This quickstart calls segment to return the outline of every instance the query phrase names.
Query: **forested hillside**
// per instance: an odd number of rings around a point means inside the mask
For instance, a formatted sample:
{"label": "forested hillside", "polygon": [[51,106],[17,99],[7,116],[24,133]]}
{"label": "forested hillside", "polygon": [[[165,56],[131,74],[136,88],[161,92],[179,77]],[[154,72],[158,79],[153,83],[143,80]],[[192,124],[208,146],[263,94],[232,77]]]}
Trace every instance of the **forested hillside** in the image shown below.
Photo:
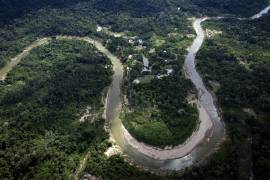
{"label": "forested hillside", "polygon": [[270,73],[270,48],[269,44],[270,30],[270,15],[258,20],[252,21],[227,20],[207,22],[205,28],[220,30],[223,33],[208,39],[200,52],[198,56],[198,67],[203,76],[206,83],[211,89],[215,91],[218,97],[218,101],[222,106],[224,119],[227,125],[228,135],[228,140],[224,147],[223,157],[226,157],[221,161],[214,161],[215,166],[220,168],[220,173],[228,175],[227,171],[234,172],[236,176],[248,178],[247,171],[252,171],[256,179],[264,179],[269,176],[270,160],[269,154],[270,148],[269,136],[270,138],[269,128],[270,124],[269,120],[270,116],[270,81],[269,77]]}
{"label": "forested hillside", "polygon": [[[101,100],[103,89],[110,84],[111,69],[105,69],[105,65],[111,64],[107,59],[100,54],[96,53],[95,48],[85,43],[79,42],[54,41],[49,44],[45,45],[33,50],[30,55],[23,59],[21,63],[9,74],[5,82],[1,82],[0,89],[0,123],[1,127],[0,132],[0,179],[18,179],[23,177],[29,179],[66,179],[75,172],[80,160],[80,155],[86,152],[90,147],[108,137],[103,128],[104,119],[101,118],[103,108]],[[80,122],[80,116],[84,113],[87,106],[91,106],[91,111],[95,113],[91,120]]]}
{"label": "forested hillside", "polygon": [[80,3],[86,2],[91,5],[91,9],[108,13],[118,13],[124,12],[133,14],[137,16],[147,16],[154,13],[161,12],[165,10],[176,10],[179,6],[182,11],[192,14],[196,14],[198,12],[209,14],[224,13],[243,15],[252,15],[255,11],[260,9],[264,6],[270,1],[266,0],[256,0],[258,1],[250,0],[186,0],[182,1],[176,0],[102,0],[93,0],[91,1],[83,0],[20,0],[0,0],[0,24],[8,22],[13,19],[21,17],[29,13],[34,12],[40,9],[45,8],[55,8],[60,9],[64,8],[73,7]]}
{"label": "forested hillside", "polygon": [[240,15],[246,17],[248,17],[259,11],[264,7],[265,7],[269,4],[269,0],[191,0],[196,6],[203,10],[203,12],[208,14],[215,15],[219,15],[224,13],[227,14]]}
{"label": "forested hillside", "polygon": [[53,8],[61,8],[76,4],[77,2],[84,1],[82,0],[1,0],[0,3],[0,24],[9,22],[10,20],[24,16],[25,14],[32,13],[42,8],[50,7]]}
{"label": "forested hillside", "polygon": [[[109,135],[104,129],[104,120],[101,116],[104,106],[102,98],[111,82],[112,70],[110,61],[93,46],[80,41],[55,40],[57,35],[68,35],[82,37],[87,36],[98,40],[123,62],[125,74],[122,88],[125,102],[121,117],[128,130],[138,139],[152,145],[163,147],[170,145],[176,145],[186,140],[197,126],[198,120],[198,113],[195,107],[189,104],[188,96],[196,97],[196,90],[182,69],[187,51],[195,37],[195,33],[192,27],[192,17],[229,15],[234,16],[249,17],[270,4],[268,0],[0,0],[0,69],[14,57],[39,38],[52,37],[50,43],[36,48],[8,73],[6,80],[0,82],[0,179],[72,179],[83,158],[87,153],[91,157],[85,161],[85,167],[79,175],[89,174],[104,179],[209,179],[267,179],[270,175],[269,138],[270,86],[270,38],[270,15],[254,21],[222,20],[205,22],[204,28],[222,33],[209,36],[199,53],[197,66],[206,84],[217,96],[218,103],[221,107],[223,118],[226,124],[227,139],[218,151],[200,166],[191,167],[183,171],[155,174],[126,161],[126,157],[120,154],[109,157],[104,152],[113,145],[108,141]],[[80,118],[90,108],[91,121],[80,122]],[[145,67],[143,56],[149,60]]]}

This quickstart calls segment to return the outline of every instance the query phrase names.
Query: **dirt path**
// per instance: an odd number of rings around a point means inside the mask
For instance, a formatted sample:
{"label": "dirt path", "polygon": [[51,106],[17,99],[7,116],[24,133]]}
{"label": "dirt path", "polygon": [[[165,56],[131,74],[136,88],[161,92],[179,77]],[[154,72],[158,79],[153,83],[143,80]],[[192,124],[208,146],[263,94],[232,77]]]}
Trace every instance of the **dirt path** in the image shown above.
{"label": "dirt path", "polygon": [[74,180],[79,180],[80,174],[82,173],[86,166],[86,163],[90,156],[90,152],[88,152],[80,162],[79,166],[74,175]]}

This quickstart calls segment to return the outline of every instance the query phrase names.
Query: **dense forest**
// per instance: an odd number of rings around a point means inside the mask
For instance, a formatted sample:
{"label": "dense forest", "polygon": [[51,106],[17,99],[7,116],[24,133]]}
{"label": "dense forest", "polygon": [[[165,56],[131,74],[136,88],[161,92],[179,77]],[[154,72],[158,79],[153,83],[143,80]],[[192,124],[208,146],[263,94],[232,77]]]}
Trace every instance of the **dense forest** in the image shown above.
{"label": "dense forest", "polygon": [[[34,1],[25,0],[21,1],[13,0],[2,0],[0,3],[0,23],[1,27],[0,32],[1,47],[0,56],[0,68],[4,65],[6,61],[19,52],[24,47],[38,37],[60,34],[85,35],[91,35],[101,36],[96,34],[95,27],[99,24],[110,27],[115,31],[122,31],[127,30],[143,34],[147,36],[154,28],[162,32],[164,27],[174,25],[185,25],[184,17],[192,16],[216,12],[214,9],[220,8],[206,9],[202,8],[209,2],[207,1],[198,0],[188,1],[184,3],[174,0],[160,0],[156,1],[144,0],[129,1],[113,0],[106,0],[109,2],[99,1],[70,0],[54,1],[50,0]],[[250,16],[264,7],[267,2],[263,0],[258,3],[248,3],[240,1],[234,1],[230,4],[225,1],[219,6],[227,9],[235,8],[234,3],[240,4],[237,9],[239,14],[249,14]],[[245,13],[240,13],[247,9],[245,5],[253,8]],[[178,18],[171,19],[171,14]],[[223,3],[228,5],[222,6]],[[198,4],[196,7],[194,4]]]}
{"label": "dense forest", "polygon": [[[145,50],[134,52],[128,50],[126,56],[133,56],[127,60],[127,65],[128,71],[125,80],[125,94],[127,97],[127,112],[122,116],[123,122],[127,129],[139,140],[156,146],[177,145],[185,141],[196,127],[198,118],[196,107],[188,104],[188,100],[186,99],[189,93],[195,93],[194,88],[190,81],[186,79],[182,69],[185,53],[184,48],[186,50],[189,39],[185,35],[188,30],[183,28],[176,31],[175,30],[173,35],[156,33],[148,39],[144,38],[146,42],[146,48]],[[144,58],[143,52],[149,59],[149,67],[144,67],[143,57]]]}
{"label": "dense forest", "polygon": [[[73,174],[77,167],[80,159],[80,155],[86,152],[89,147],[99,141],[106,139],[107,135],[103,129],[103,124],[104,120],[101,117],[103,106],[101,101],[102,91],[110,83],[111,69],[106,69],[105,66],[111,64],[108,60],[100,54],[90,45],[80,42],[53,41],[49,44],[36,49],[8,74],[6,81],[1,83],[0,88],[0,115],[1,119],[0,154],[0,179],[17,179],[23,177],[29,179],[64,179]],[[88,121],[80,123],[79,119],[87,105],[97,114],[92,123]]]}
{"label": "dense forest", "polygon": [[84,3],[88,4],[89,10],[101,11],[105,13],[128,13],[132,14],[136,16],[147,16],[165,11],[176,10],[179,6],[181,10],[190,14],[196,14],[195,10],[204,14],[213,14],[222,13],[248,15],[252,16],[252,12],[260,10],[263,7],[267,5],[268,1],[266,0],[261,0],[257,1],[251,0],[189,0],[182,1],[176,0],[102,0],[95,0],[91,1],[83,0],[18,0],[0,0],[0,24],[7,23],[11,21],[15,18],[21,17],[29,13],[33,13],[38,10],[45,8],[55,8],[61,10],[72,7],[76,6],[80,3]]}
{"label": "dense forest", "polygon": [[[270,82],[269,78],[270,68],[269,59],[270,15],[254,21],[223,20],[206,22],[204,28],[219,30],[222,34],[208,38],[198,55],[198,67],[208,87],[216,93],[218,102],[222,107],[223,118],[226,124],[227,139],[217,152],[200,166],[191,167],[181,172],[170,172],[166,174],[156,175],[130,164],[121,154],[109,158],[103,153],[112,145],[108,140],[109,135],[104,129],[104,120],[101,116],[103,111],[102,96],[106,91],[106,87],[110,85],[112,72],[110,62],[91,45],[78,41],[61,41],[53,39],[50,43],[35,49],[16,66],[8,75],[6,80],[0,82],[0,179],[72,179],[81,159],[88,153],[92,157],[87,160],[85,169],[80,175],[89,174],[104,179],[249,179],[251,174],[254,179],[268,179],[270,166],[269,147]],[[190,17],[231,15],[249,17],[265,7],[269,1],[261,0],[128,0],[0,0],[0,68],[4,66],[8,61],[37,39],[43,37],[61,35],[89,36],[101,40],[111,52],[120,57],[125,68],[125,75],[123,90],[126,99],[124,112],[121,116],[125,125],[137,139],[158,146],[175,145],[184,141],[196,126],[198,118],[196,108],[188,103],[187,96],[196,94],[192,83],[186,79],[182,70],[186,49],[195,37]],[[79,122],[80,117],[88,106],[91,106],[91,113],[95,114],[93,121]],[[111,31],[124,33],[123,37],[114,37],[103,31],[97,32],[98,25]],[[145,68],[143,55],[150,61],[146,71],[141,71]]]}
{"label": "dense forest", "polygon": [[[226,171],[230,171],[241,177],[246,177],[248,171],[252,171],[256,179],[263,179],[269,177],[270,159],[269,154],[270,148],[269,135],[270,89],[269,82],[270,66],[269,62],[270,48],[269,44],[270,30],[269,22],[270,16],[268,15],[258,20],[252,21],[240,21],[231,19],[219,21],[210,21],[205,24],[205,28],[214,29],[222,31],[222,35],[217,35],[207,40],[198,56],[198,67],[206,82],[211,89],[216,91],[218,101],[222,106],[224,119],[227,125],[228,135],[227,143],[231,145],[224,148],[226,157],[224,160],[230,162],[231,166],[222,165],[224,162],[218,164],[224,171],[219,172],[227,175]],[[218,88],[214,87],[213,84],[218,84]]]}
{"label": "dense forest", "polygon": [[190,0],[198,7],[203,10],[204,13],[212,15],[216,15],[220,16],[222,14],[227,14],[240,15],[246,17],[252,16],[255,12],[259,12],[262,8],[267,6],[270,2],[267,0],[255,0],[257,1],[251,0],[202,0]]}

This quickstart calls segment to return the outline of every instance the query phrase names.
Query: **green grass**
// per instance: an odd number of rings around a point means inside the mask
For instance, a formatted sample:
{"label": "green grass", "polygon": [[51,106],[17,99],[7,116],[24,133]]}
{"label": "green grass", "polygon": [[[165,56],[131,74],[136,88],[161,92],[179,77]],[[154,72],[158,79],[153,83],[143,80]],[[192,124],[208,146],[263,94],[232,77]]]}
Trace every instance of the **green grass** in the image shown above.
{"label": "green grass", "polygon": [[144,76],[136,78],[141,82],[139,83],[146,84],[144,83],[149,83],[156,77],[153,75],[146,75]]}
{"label": "green grass", "polygon": [[153,45],[153,47],[160,47],[161,46],[166,42],[164,38],[160,36],[155,35],[153,36],[152,36],[151,40],[150,40]]}

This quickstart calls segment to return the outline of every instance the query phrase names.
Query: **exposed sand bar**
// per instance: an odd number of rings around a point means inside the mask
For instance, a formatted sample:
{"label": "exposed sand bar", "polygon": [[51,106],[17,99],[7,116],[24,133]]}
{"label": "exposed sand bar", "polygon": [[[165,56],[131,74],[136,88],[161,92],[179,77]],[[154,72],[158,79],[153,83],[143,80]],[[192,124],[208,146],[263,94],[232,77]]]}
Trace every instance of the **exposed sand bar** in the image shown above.
{"label": "exposed sand bar", "polygon": [[132,147],[137,149],[140,152],[146,155],[155,159],[162,160],[174,159],[186,156],[188,154],[208,136],[206,135],[210,135],[211,130],[213,126],[212,122],[209,116],[203,106],[201,106],[198,101],[197,106],[197,107],[199,111],[200,122],[199,129],[193,132],[192,136],[189,137],[185,142],[186,143],[181,144],[170,149],[163,149],[151,146],[141,142],[139,142],[134,138],[131,135],[125,128],[122,124],[122,132],[125,139]]}

